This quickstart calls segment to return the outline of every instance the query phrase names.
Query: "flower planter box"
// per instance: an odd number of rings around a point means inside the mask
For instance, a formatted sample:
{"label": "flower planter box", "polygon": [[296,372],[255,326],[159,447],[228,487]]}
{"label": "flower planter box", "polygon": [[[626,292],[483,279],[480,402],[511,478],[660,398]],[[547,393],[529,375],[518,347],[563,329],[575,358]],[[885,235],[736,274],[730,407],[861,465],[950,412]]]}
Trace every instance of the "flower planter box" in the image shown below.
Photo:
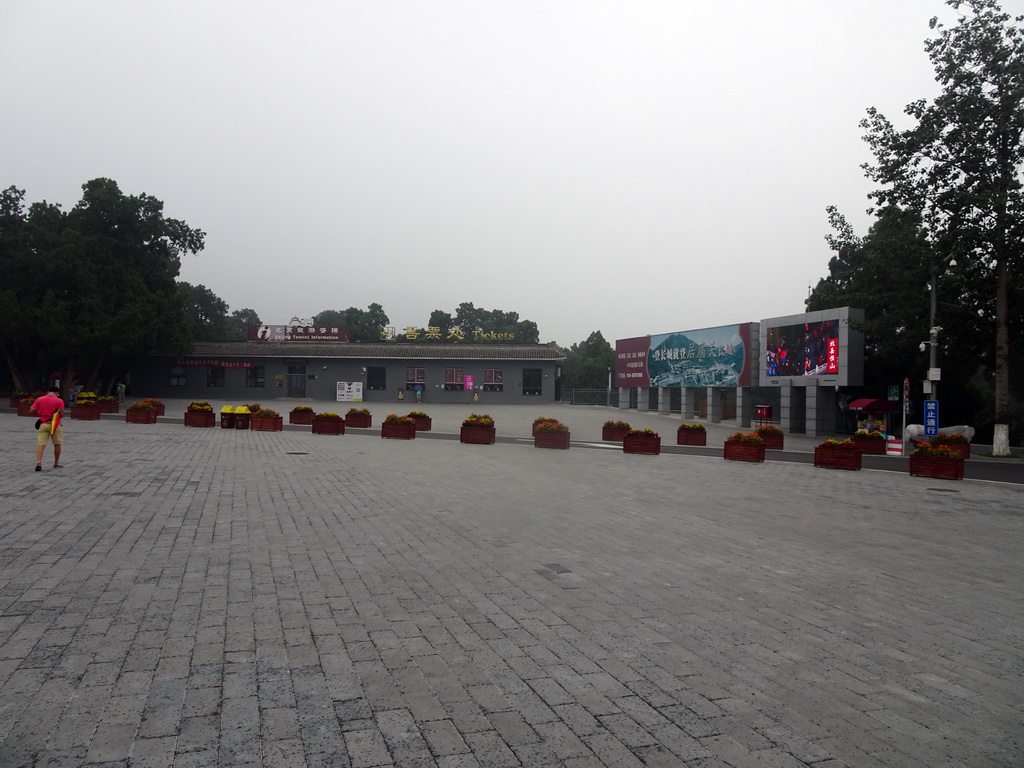
{"label": "flower planter box", "polygon": [[347,428],[371,428],[372,424],[372,414],[370,415],[346,415],[344,419]]}
{"label": "flower planter box", "polygon": [[618,427],[602,426],[602,441],[622,441],[625,436],[629,431],[629,427]]}
{"label": "flower planter box", "polygon": [[784,434],[777,435],[769,434],[764,435],[760,435],[764,442],[764,449],[781,450],[784,448]]}
{"label": "flower planter box", "polygon": [[859,471],[862,467],[862,452],[856,448],[836,448],[828,446],[816,446],[814,450],[814,467]]}
{"label": "flower planter box", "polygon": [[283,431],[283,416],[254,416],[250,416],[251,430],[256,431]]}
{"label": "flower planter box", "polygon": [[314,411],[310,410],[289,411],[289,424],[302,425],[312,425],[315,414]]}
{"label": "flower planter box", "polygon": [[312,434],[341,435],[345,435],[345,420],[341,419],[320,419],[314,418],[312,425]]}
{"label": "flower planter box", "polygon": [[220,425],[222,429],[236,429],[236,414],[232,413],[220,413]]}
{"label": "flower planter box", "polygon": [[114,399],[113,401],[98,401],[97,404],[101,414],[106,413],[116,414],[119,413],[119,403]]}
{"label": "flower planter box", "polygon": [[964,475],[964,459],[957,457],[939,457],[910,455],[909,460],[909,475],[914,476],[928,477],[941,479],[962,480]]}
{"label": "flower planter box", "polygon": [[570,432],[534,432],[534,445],[538,448],[561,449],[568,449],[570,446]]}
{"label": "flower planter box", "polygon": [[166,415],[165,414],[166,405],[163,402],[158,404],[151,404],[155,412],[158,417]]}
{"label": "flower planter box", "polygon": [[403,424],[389,423],[385,422],[381,424],[381,437],[392,439],[414,439],[416,436],[416,429],[414,423]]}
{"label": "flower planter box", "polygon": [[706,430],[679,428],[677,431],[677,445],[706,446],[707,442],[707,434]]}
{"label": "flower planter box", "polygon": [[[184,414],[184,425],[188,427],[211,428],[215,426],[215,414],[211,411],[186,411]],[[156,411],[151,412],[156,416]]]}
{"label": "flower planter box", "polygon": [[936,447],[941,447],[946,448],[957,453],[960,459],[965,459],[970,458],[971,448],[969,443],[945,443],[938,439],[933,439],[933,445]]}
{"label": "flower planter box", "polygon": [[432,419],[428,416],[412,416],[414,423],[415,431],[431,431],[432,427]]}
{"label": "flower planter box", "polygon": [[26,402],[17,401],[17,415],[19,416],[34,417],[36,414],[31,411],[31,406],[34,401],[30,401]]}
{"label": "flower planter box", "polygon": [[494,444],[496,437],[496,427],[470,426],[462,426],[460,429],[460,442],[468,444]]}
{"label": "flower planter box", "polygon": [[726,460],[752,462],[764,462],[766,446],[751,443],[731,442],[725,442],[724,445],[723,455]]}
{"label": "flower planter box", "polygon": [[157,415],[155,410],[129,410],[125,410],[125,419],[126,423],[146,424],[153,424],[157,423]]}
{"label": "flower planter box", "polygon": [[660,436],[640,435],[630,435],[628,434],[623,437],[623,453],[651,455],[660,455],[661,441]]}
{"label": "flower planter box", "polygon": [[251,413],[234,413],[235,419],[234,423],[235,429],[242,430],[249,430],[251,422]]}
{"label": "flower planter box", "polygon": [[94,404],[75,404],[71,410],[71,418],[77,420],[100,420],[100,410],[98,405]]}
{"label": "flower planter box", "polygon": [[880,437],[874,438],[854,435],[853,440],[858,449],[864,454],[873,455],[886,455],[886,440]]}

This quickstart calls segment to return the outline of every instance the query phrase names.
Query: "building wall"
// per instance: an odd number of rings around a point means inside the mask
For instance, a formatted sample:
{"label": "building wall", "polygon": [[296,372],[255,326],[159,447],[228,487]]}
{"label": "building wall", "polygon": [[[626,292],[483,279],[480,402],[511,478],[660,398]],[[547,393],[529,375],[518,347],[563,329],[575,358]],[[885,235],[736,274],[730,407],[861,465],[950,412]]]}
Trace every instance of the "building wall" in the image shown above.
{"label": "building wall", "polygon": [[[263,387],[247,386],[248,369],[224,367],[223,386],[209,386],[207,380],[209,368],[205,366],[188,366],[175,370],[184,371],[183,386],[172,386],[171,379],[176,360],[169,358],[152,358],[133,367],[128,376],[130,398],[150,397],[267,403],[276,399],[307,399],[321,401],[336,401],[338,381],[362,382],[364,402],[398,402],[399,390],[407,401],[415,402],[415,386],[406,381],[408,368],[423,368],[423,403],[473,403],[475,393],[479,395],[479,402],[501,404],[553,402],[557,393],[555,383],[559,368],[559,361],[490,360],[456,361],[381,359],[260,358],[254,356],[246,358],[264,369]],[[486,390],[445,389],[445,380],[447,368],[460,368],[465,376],[474,376],[474,385],[484,386],[486,369],[500,369],[502,373],[501,391],[493,391],[493,385]],[[524,373],[527,369],[537,371],[538,394],[524,394]],[[383,386],[378,389],[368,389],[374,368],[384,370]]]}

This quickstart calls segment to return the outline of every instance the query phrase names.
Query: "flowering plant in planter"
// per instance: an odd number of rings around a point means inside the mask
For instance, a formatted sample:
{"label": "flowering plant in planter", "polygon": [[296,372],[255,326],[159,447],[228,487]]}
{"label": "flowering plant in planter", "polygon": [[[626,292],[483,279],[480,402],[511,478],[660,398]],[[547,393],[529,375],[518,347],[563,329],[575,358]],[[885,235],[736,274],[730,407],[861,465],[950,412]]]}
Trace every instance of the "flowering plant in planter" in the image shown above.
{"label": "flowering plant in planter", "polygon": [[956,433],[952,434],[940,434],[933,438],[933,444],[939,445],[958,444],[969,444],[970,442],[968,438],[961,433]]}
{"label": "flowering plant in planter", "polygon": [[276,411],[272,409],[261,409],[254,411],[251,416],[261,418],[279,418],[280,414]]}
{"label": "flowering plant in planter", "polygon": [[97,397],[95,393],[90,391],[84,391],[79,393],[77,397],[75,398],[75,402],[86,401],[94,401]]}
{"label": "flowering plant in planter", "polygon": [[133,411],[142,411],[146,412],[154,410],[154,406],[151,404],[144,401],[131,403],[126,410]]}
{"label": "flowering plant in planter", "polygon": [[426,417],[429,415],[422,411],[411,411],[406,415],[410,418],[421,418]]}
{"label": "flowering plant in planter", "polygon": [[115,396],[108,395],[106,396],[100,396],[95,399],[99,402],[113,402],[117,400]]}
{"label": "flowering plant in planter", "polygon": [[368,408],[359,408],[351,407],[346,413],[347,416],[370,416],[371,414]]}
{"label": "flowering plant in planter", "polygon": [[757,445],[763,445],[764,441],[758,432],[748,433],[736,432],[726,438],[726,442],[733,443],[743,443]]}
{"label": "flowering plant in planter", "polygon": [[535,431],[539,433],[554,433],[569,432],[568,426],[556,420],[547,420],[539,422],[535,422]]}
{"label": "flowering plant in planter", "polygon": [[700,423],[683,423],[679,425],[678,429],[685,430],[705,431],[706,429],[705,425]]}
{"label": "flowering plant in planter", "polygon": [[826,448],[848,450],[852,450],[857,448],[857,446],[853,439],[848,438],[843,440],[830,439],[826,440],[817,447]]}
{"label": "flowering plant in planter", "polygon": [[656,437],[660,435],[651,428],[635,429],[631,428],[627,433],[628,436],[635,437],[639,436]]}
{"label": "flowering plant in planter", "polygon": [[[153,398],[149,397],[151,398],[146,398],[142,401],[148,403],[154,406],[159,406],[164,405],[163,401],[157,398]],[[201,401],[204,402],[206,401]]]}
{"label": "flowering plant in planter", "polygon": [[914,451],[912,455],[933,458],[959,458],[960,454],[952,449],[940,446],[936,446],[926,443],[916,443]]}
{"label": "flowering plant in planter", "polygon": [[604,422],[603,427],[618,428],[630,429],[629,423],[624,421],[618,420],[608,420]]}
{"label": "flowering plant in planter", "polygon": [[557,422],[558,420],[552,417],[541,416],[537,418],[533,421],[533,426],[535,427],[542,423],[546,423]]}
{"label": "flowering plant in planter", "polygon": [[313,411],[313,408],[310,406],[301,405],[297,405],[292,408],[292,411],[300,411],[302,412]]}
{"label": "flowering plant in planter", "polygon": [[776,426],[770,424],[760,426],[755,429],[756,434],[762,437],[768,435],[779,436],[784,435],[783,430]]}
{"label": "flowering plant in planter", "polygon": [[387,415],[384,420],[384,423],[389,424],[414,424],[414,419],[409,416],[404,416],[392,413]]}
{"label": "flowering plant in planter", "polygon": [[207,401],[191,401],[188,406],[188,410],[194,412],[212,412],[212,405]]}
{"label": "flowering plant in planter", "polygon": [[339,414],[332,412],[324,412],[320,413],[315,413],[315,419],[336,420],[341,420],[342,418]]}
{"label": "flowering plant in planter", "polygon": [[462,426],[471,427],[482,427],[493,428],[495,425],[494,419],[486,414],[472,414],[463,421]]}

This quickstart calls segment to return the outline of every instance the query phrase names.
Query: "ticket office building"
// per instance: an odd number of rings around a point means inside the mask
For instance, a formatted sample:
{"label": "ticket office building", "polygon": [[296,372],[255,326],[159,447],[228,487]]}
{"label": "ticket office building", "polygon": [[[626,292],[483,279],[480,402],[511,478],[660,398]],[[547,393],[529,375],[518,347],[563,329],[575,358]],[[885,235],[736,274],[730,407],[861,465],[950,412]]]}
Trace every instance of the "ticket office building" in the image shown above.
{"label": "ticket office building", "polygon": [[192,355],[179,358],[151,358],[128,374],[131,394],[167,398],[248,402],[278,399],[336,401],[340,382],[361,382],[364,402],[415,400],[418,392],[423,402],[458,403],[481,401],[499,404],[554,402],[560,395],[559,378],[564,355],[555,345],[400,344],[227,342],[197,343]]}

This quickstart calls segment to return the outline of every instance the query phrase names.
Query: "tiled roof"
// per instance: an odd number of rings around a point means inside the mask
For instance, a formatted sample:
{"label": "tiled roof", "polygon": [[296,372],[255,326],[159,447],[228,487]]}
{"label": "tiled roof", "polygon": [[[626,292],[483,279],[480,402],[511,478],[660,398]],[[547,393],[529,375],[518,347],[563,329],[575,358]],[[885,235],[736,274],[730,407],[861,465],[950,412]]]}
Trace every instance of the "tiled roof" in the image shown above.
{"label": "tiled roof", "polygon": [[213,357],[315,358],[322,359],[338,358],[351,359],[496,360],[565,360],[565,355],[557,346],[545,344],[527,345],[473,344],[331,343],[274,342],[202,342],[196,344],[191,356]]}

